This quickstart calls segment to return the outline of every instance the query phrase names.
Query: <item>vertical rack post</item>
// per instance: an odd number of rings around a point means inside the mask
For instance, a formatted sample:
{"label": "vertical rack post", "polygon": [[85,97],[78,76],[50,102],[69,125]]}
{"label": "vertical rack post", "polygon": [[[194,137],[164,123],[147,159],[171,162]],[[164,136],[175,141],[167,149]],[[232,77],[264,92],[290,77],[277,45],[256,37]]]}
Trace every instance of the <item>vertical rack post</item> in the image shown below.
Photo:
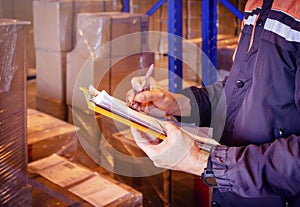
{"label": "vertical rack post", "polygon": [[130,0],[122,0],[123,6],[123,12],[130,12]]}
{"label": "vertical rack post", "polygon": [[172,92],[177,92],[181,90],[182,90],[182,34],[182,0],[169,0],[168,3],[168,34],[169,32],[168,39],[168,57],[169,79],[169,90]]}
{"label": "vertical rack post", "polygon": [[213,63],[214,67],[217,67],[217,5],[218,1],[216,0],[203,0],[202,3],[202,50],[204,54],[202,56],[202,85],[205,86],[209,85],[213,83],[217,80],[217,77],[216,70],[212,68],[211,67],[210,61]]}
{"label": "vertical rack post", "polygon": [[[218,16],[217,12],[218,4],[218,0],[211,0],[210,13],[210,35],[210,58],[216,69],[217,67],[217,32],[218,34],[217,27],[217,22]],[[215,74],[211,74],[212,76],[212,81],[216,81],[216,72]]]}

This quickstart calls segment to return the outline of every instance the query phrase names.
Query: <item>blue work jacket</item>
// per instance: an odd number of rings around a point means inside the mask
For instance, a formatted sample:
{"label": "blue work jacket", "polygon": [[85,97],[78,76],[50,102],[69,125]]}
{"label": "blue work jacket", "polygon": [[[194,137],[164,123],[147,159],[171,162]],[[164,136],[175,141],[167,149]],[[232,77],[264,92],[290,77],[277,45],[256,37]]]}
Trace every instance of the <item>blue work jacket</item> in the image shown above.
{"label": "blue work jacket", "polygon": [[218,186],[214,191],[212,199],[212,206],[231,207],[263,207],[270,206],[275,207],[300,206],[300,1],[278,0],[249,0],[246,6],[242,29],[233,65],[229,75],[226,81],[202,88],[191,87],[184,92],[191,100],[193,119],[199,116],[198,125],[203,126],[212,126],[214,130],[214,137],[220,140],[221,145],[217,147],[211,154],[211,158],[213,165],[213,170]]}

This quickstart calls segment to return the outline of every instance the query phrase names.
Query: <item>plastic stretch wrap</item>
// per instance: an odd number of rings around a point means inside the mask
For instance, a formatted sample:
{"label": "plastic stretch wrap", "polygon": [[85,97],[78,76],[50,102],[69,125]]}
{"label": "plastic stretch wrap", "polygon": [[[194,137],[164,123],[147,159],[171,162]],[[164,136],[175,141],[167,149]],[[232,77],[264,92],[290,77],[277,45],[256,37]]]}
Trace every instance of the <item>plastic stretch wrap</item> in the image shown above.
{"label": "plastic stretch wrap", "polygon": [[[77,16],[77,40],[76,47],[71,52],[67,54],[67,70],[66,74],[67,90],[67,104],[82,109],[86,109],[86,105],[82,96],[78,96],[79,100],[73,100],[73,93],[75,89],[79,92],[78,86],[75,85],[77,79],[83,87],[92,83],[101,90],[105,89],[111,94],[115,93],[118,86],[122,81],[122,91],[118,94],[113,94],[122,99],[126,98],[123,92],[130,89],[130,79],[134,76],[134,72],[140,72],[140,70],[150,66],[154,61],[154,53],[144,53],[142,49],[147,48],[146,36],[137,32],[148,31],[148,18],[145,14],[114,13],[82,13]],[[120,37],[126,39],[127,35],[132,33],[137,34],[136,39],[131,39],[130,46],[128,44],[129,41],[118,41]]]}
{"label": "plastic stretch wrap", "polygon": [[[32,6],[32,0],[22,0],[22,3],[18,0],[0,0],[0,18],[20,19],[32,22],[33,17]],[[27,61],[28,69],[33,68],[35,68],[34,50],[33,37],[33,26],[32,24],[28,27],[27,32],[27,54],[28,58]],[[1,14],[1,5],[2,7],[2,17]],[[29,72],[33,72],[30,69]]]}
{"label": "plastic stretch wrap", "polygon": [[75,44],[76,24],[76,15],[83,12],[91,12],[114,11],[118,11],[118,5],[116,0],[91,0],[87,1],[81,0],[59,0],[57,1],[34,1],[33,3],[34,19],[33,17],[34,25],[34,38],[35,48],[41,49],[45,49],[55,51],[69,51],[73,48]]}
{"label": "plastic stretch wrap", "polygon": [[19,63],[15,61],[19,61],[18,60],[16,56],[17,43],[19,43],[21,36],[20,38],[20,33],[22,29],[24,23],[12,20],[6,19],[0,19],[0,24],[1,28],[0,32],[1,36],[0,43],[1,50],[0,63],[0,93],[3,92],[8,92],[12,81],[16,72],[20,66],[21,64],[25,64],[21,62]]}
{"label": "plastic stretch wrap", "polygon": [[31,199],[30,192],[30,187],[28,187],[28,181],[26,176],[27,164],[26,126],[26,91],[25,78],[26,66],[25,62],[26,50],[26,26],[30,23],[9,19],[1,19],[0,22],[0,78],[0,206],[30,206]]}

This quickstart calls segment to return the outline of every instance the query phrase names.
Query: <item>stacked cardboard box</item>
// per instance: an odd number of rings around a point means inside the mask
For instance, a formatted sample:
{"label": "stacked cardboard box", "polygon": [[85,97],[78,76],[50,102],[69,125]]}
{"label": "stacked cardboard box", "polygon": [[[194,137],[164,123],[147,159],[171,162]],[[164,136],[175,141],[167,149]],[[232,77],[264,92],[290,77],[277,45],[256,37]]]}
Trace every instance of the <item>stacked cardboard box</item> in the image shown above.
{"label": "stacked cardboard box", "polygon": [[218,41],[218,48],[217,52],[218,62],[218,69],[222,69],[228,71],[230,71],[231,68],[233,63],[234,53],[238,45],[238,37],[234,36],[227,36],[227,37],[223,39]]}
{"label": "stacked cardboard box", "polygon": [[[151,53],[143,52],[144,47],[147,47],[147,35],[140,33],[148,30],[148,17],[143,14],[117,13],[82,13],[77,16],[77,41],[74,50],[67,54],[67,102],[69,109],[69,122],[73,122],[76,126],[80,128],[78,135],[82,147],[94,162],[102,166],[110,166],[113,162],[109,156],[104,156],[100,148],[102,139],[101,124],[104,121],[101,116],[97,116],[88,110],[86,102],[82,93],[79,89],[80,86],[87,87],[92,84],[100,90],[104,89],[112,95],[124,100],[126,92],[131,88],[130,84],[130,80],[133,76],[140,75],[142,70],[154,62],[154,55]],[[107,132],[110,133],[109,129],[103,129]],[[88,164],[92,167],[97,167],[90,164]]]}
{"label": "stacked cardboard box", "polygon": [[[3,18],[7,18],[18,19],[32,22],[33,18],[32,11],[32,0],[24,0],[21,2],[18,0],[1,0],[0,3],[0,17]],[[27,61],[28,69],[33,68],[35,68],[34,46],[33,37],[33,25],[32,23],[29,27],[28,25],[27,34],[27,50],[26,48],[27,52],[26,51],[27,57]],[[1,9],[2,11],[2,16],[1,13]]]}
{"label": "stacked cardboard box", "polygon": [[28,186],[28,182],[26,174],[27,166],[26,126],[26,87],[25,82],[26,66],[25,56],[26,58],[26,26],[30,22],[24,22],[8,19],[1,19],[0,22],[0,80],[0,144],[1,148],[0,153],[0,206],[31,206],[31,201],[30,186]]}
{"label": "stacked cardboard box", "polygon": [[[238,43],[238,37],[233,35],[219,34],[218,33],[217,40],[217,61],[218,59],[217,65],[217,69],[220,69],[228,71],[230,70],[233,63],[233,55]],[[201,48],[202,42],[202,38],[197,38],[189,40],[200,48]],[[195,63],[201,67],[201,55],[199,58]],[[192,56],[184,53],[183,56],[186,57],[191,58]]]}
{"label": "stacked cardboard box", "polygon": [[[127,176],[120,174],[115,174],[114,178],[119,181],[131,186],[139,191],[143,194],[143,202],[144,206],[154,207],[157,206],[195,206],[196,197],[195,196],[195,184],[196,176],[187,173],[165,170],[155,174],[141,177],[133,176]],[[137,159],[144,159],[147,157],[143,151],[137,146],[129,130],[124,130],[120,132],[115,129],[113,135],[106,134],[106,137],[114,149],[124,155],[122,156],[116,156],[114,159],[115,172],[119,172],[127,168],[136,173],[143,170],[144,166],[142,162],[134,161]],[[109,119],[104,123],[108,129],[109,127]],[[155,167],[153,164],[152,171]]]}
{"label": "stacked cardboard box", "polygon": [[115,180],[100,174],[95,171],[57,155],[53,153],[53,155],[37,161],[30,163],[28,168],[31,182],[33,187],[33,206],[39,206],[43,205],[51,206],[55,205],[64,206],[105,206],[109,207],[116,206],[142,206],[142,194],[129,186],[118,182]]}
{"label": "stacked cardboard box", "polygon": [[90,83],[100,90],[104,89],[111,94],[116,96],[124,100],[125,96],[124,92],[130,89],[130,79],[146,67],[149,67],[154,61],[154,55],[143,51],[147,49],[147,34],[140,33],[148,30],[148,17],[143,14],[115,13],[83,13],[77,16],[77,37],[78,41],[74,50],[67,54],[67,105],[85,110],[86,104],[79,89],[80,86],[88,87]]}
{"label": "stacked cardboard box", "polygon": [[188,0],[187,5],[187,11],[188,15],[187,22],[187,39],[198,38],[196,37],[201,37],[201,29],[202,31],[201,24],[202,20],[201,15],[202,14],[201,1],[197,0]]}
{"label": "stacked cardboard box", "polygon": [[75,126],[54,117],[38,111],[33,109],[27,109],[27,134],[28,156],[28,161],[31,162],[51,155],[54,153],[70,157],[75,157],[77,150],[77,146],[78,142],[77,137],[76,130]]}
{"label": "stacked cardboard box", "polygon": [[70,51],[74,48],[76,40],[76,15],[82,12],[92,12],[113,11],[117,11],[119,8],[116,0],[98,0],[88,1],[80,0],[70,1],[59,0],[55,1],[33,1],[33,10],[34,14],[33,18],[34,26],[34,39],[36,59],[37,85],[37,108],[42,111],[61,119],[67,119],[67,111],[65,94],[66,86],[66,53]]}

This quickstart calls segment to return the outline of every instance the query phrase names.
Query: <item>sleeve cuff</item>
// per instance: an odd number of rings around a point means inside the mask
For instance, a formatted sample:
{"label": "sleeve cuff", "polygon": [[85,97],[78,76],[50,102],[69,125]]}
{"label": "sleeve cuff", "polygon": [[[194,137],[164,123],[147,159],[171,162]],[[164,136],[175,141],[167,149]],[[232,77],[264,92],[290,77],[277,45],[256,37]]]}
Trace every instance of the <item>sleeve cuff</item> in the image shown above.
{"label": "sleeve cuff", "polygon": [[228,165],[227,157],[228,153],[228,148],[227,146],[219,145],[220,146],[216,146],[214,150],[211,153],[211,158],[213,169],[213,170],[216,180],[218,186],[218,190],[222,192],[231,191],[232,191],[232,185],[228,176],[228,172],[227,174],[229,168]]}

